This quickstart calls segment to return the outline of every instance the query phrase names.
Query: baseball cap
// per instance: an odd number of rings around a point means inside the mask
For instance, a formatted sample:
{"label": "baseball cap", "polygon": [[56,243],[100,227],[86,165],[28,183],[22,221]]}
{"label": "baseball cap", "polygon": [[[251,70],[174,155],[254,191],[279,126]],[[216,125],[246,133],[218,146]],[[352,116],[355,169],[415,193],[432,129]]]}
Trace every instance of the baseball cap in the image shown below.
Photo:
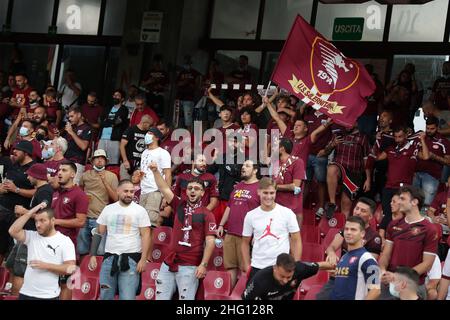
{"label": "baseball cap", "polygon": [[97,157],[103,157],[108,160],[108,158],[105,150],[101,149],[97,149],[93,154],[91,158],[92,159],[96,158]]}
{"label": "baseball cap", "polygon": [[153,127],[149,129],[149,132],[153,134],[153,135],[159,139],[162,139],[163,137],[163,135],[160,130],[159,130],[155,127]]}
{"label": "baseball cap", "polygon": [[22,151],[26,153],[31,156],[33,152],[33,146],[31,142],[30,141],[22,140],[23,141],[19,141],[13,148],[14,149]]}

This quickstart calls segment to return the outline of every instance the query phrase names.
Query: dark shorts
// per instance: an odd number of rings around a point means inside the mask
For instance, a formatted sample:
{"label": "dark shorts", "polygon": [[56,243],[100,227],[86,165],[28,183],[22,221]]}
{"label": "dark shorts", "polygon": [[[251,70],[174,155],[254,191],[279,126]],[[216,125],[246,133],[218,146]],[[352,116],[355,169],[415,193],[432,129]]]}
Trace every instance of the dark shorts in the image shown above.
{"label": "dark shorts", "polygon": [[339,168],[340,172],[340,183],[343,183],[344,191],[349,197],[352,200],[356,199],[357,195],[362,189],[365,177],[364,173],[350,171],[346,168],[339,164],[334,162],[329,165],[335,165]]}
{"label": "dark shorts", "polygon": [[27,267],[27,246],[21,243],[15,244],[8,257],[6,261],[6,265],[7,269],[11,270],[14,276],[23,278]]}

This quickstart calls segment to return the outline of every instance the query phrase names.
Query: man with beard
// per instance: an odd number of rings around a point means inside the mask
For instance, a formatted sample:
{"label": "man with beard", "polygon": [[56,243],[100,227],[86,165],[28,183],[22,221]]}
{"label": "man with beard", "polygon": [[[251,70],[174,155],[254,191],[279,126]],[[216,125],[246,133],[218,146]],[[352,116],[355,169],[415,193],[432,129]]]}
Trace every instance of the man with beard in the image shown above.
{"label": "man with beard", "polygon": [[34,163],[31,155],[33,152],[33,145],[28,141],[20,141],[14,148],[11,157],[11,163],[6,163],[5,168],[5,176],[2,184],[0,184],[0,263],[1,263],[11,244],[11,239],[8,233],[8,229],[11,225],[15,218],[14,211],[14,205],[20,205],[24,207],[28,207],[31,199],[36,191],[27,178],[26,172]]}
{"label": "man with beard", "polygon": [[352,216],[347,219],[344,229],[344,238],[347,244],[348,252],[344,254],[337,264],[335,273],[336,275],[335,284],[330,296],[330,300],[376,300],[380,294],[380,269],[375,258],[364,248],[363,244],[366,227],[363,218],[356,216]]}
{"label": "man with beard", "polygon": [[[54,223],[57,231],[59,231],[70,238],[75,246],[76,248],[79,229],[85,225],[86,221],[86,216],[88,208],[89,199],[80,187],[74,184],[74,178],[77,172],[77,167],[73,162],[65,161],[60,164],[58,175],[58,181],[60,188],[54,193],[52,201],[52,208],[55,212],[55,219]],[[72,291],[66,285],[67,279],[66,277],[61,277],[61,300],[71,300]]]}
{"label": "man with beard", "polygon": [[179,197],[183,200],[187,200],[187,186],[188,182],[194,178],[197,178],[203,181],[204,189],[204,193],[202,198],[202,202],[206,207],[207,209],[211,211],[215,209],[218,203],[218,198],[219,194],[217,186],[217,181],[215,177],[211,173],[207,172],[207,168],[206,157],[202,154],[198,154],[195,158],[192,168],[189,172],[178,175],[176,179],[175,183],[172,187],[172,191],[174,192],[175,196]]}
{"label": "man with beard", "polygon": [[381,299],[386,299],[391,297],[389,293],[389,283],[395,279],[393,274],[398,266],[404,266],[412,268],[420,275],[419,286],[419,295],[422,299],[426,299],[426,294],[425,277],[433,264],[437,250],[438,240],[437,230],[435,226],[420,214],[420,208],[423,206],[424,196],[422,191],[412,186],[403,186],[398,190],[400,211],[405,214],[405,217],[398,220],[394,220],[390,223],[386,232],[386,240],[379,262],[381,271],[382,293]]}
{"label": "man with beard", "polygon": [[[58,134],[58,129],[56,125],[52,124],[48,119],[48,114],[45,107],[41,106],[37,106],[34,110],[32,118],[35,122],[37,127],[45,127],[47,130],[49,139],[53,139],[56,135],[57,132]],[[35,138],[39,141],[37,134]]]}
{"label": "man with beard", "polygon": [[[408,140],[407,135],[407,129],[404,127],[399,127],[394,130],[394,135],[395,145],[389,147],[378,155],[377,160],[383,160],[387,159],[388,163],[388,167],[386,187],[383,189],[382,198],[383,218],[380,224],[380,228],[386,229],[392,218],[390,203],[392,197],[402,185],[408,185],[412,184],[415,171],[418,159],[426,160],[429,159],[429,151],[425,140],[425,133],[420,133],[420,144],[415,143],[413,140]],[[421,150],[419,151],[420,146],[421,146]]]}
{"label": "man with beard", "polygon": [[282,253],[277,257],[276,264],[268,267],[259,271],[248,285],[242,296],[242,300],[292,300],[296,292],[302,281],[315,275],[320,270],[326,270],[333,269],[335,266],[325,262],[307,262],[295,261],[293,257],[286,253]]}
{"label": "man with beard", "polygon": [[246,160],[242,166],[241,175],[242,181],[235,185],[231,194],[226,208],[217,230],[217,235],[223,238],[225,224],[228,224],[223,246],[224,254],[224,265],[231,277],[233,287],[236,282],[239,269],[245,273],[242,256],[241,245],[243,226],[246,214],[260,205],[260,200],[258,194],[259,181],[257,177],[258,171],[258,165],[251,160]]}
{"label": "man with beard", "polygon": [[12,114],[13,120],[17,117],[21,109],[24,109],[24,112],[29,103],[29,96],[33,89],[29,86],[28,82],[28,78],[24,73],[20,73],[15,75],[15,80],[16,86],[9,101],[9,105],[13,108]]}
{"label": "man with beard", "polygon": [[374,144],[369,154],[366,164],[366,168],[372,171],[373,169],[373,185],[371,189],[371,195],[375,196],[379,194],[381,198],[382,191],[386,183],[386,176],[388,165],[387,160],[381,160],[377,161],[377,155],[387,149],[387,147],[391,146],[395,144],[393,132],[391,128],[393,113],[388,110],[384,110],[380,115],[378,121],[378,131],[376,135],[376,139]]}
{"label": "man with beard", "polygon": [[[248,275],[249,282],[258,271],[267,267],[274,265],[279,254],[284,253],[289,253],[294,257],[295,261],[299,261],[302,253],[302,245],[299,226],[293,211],[276,203],[275,200],[277,191],[276,184],[272,179],[265,177],[259,181],[258,190],[258,194],[260,198],[260,206],[248,212],[244,219],[241,248],[244,268]],[[250,259],[250,242],[253,235],[253,244],[252,255]]]}
{"label": "man with beard", "polygon": [[[53,190],[47,181],[47,172],[46,167],[42,164],[35,164],[27,170],[28,179],[32,185],[37,189],[31,201],[30,206],[32,208],[43,202],[50,206],[52,200]],[[23,283],[25,271],[27,267],[27,246],[22,243],[16,243],[9,256],[6,263],[7,268],[8,268],[13,276],[13,285],[11,293],[14,295],[18,295]],[[14,209],[17,218],[26,214],[30,210],[20,205],[16,205]],[[33,216],[23,227],[24,230],[36,231],[36,226]]]}
{"label": "man with beard", "polygon": [[416,171],[413,183],[413,185],[423,190],[425,197],[424,204],[428,207],[432,202],[437,192],[444,165],[450,165],[450,142],[443,136],[438,133],[439,120],[435,117],[429,117],[426,121],[426,132],[425,143],[428,147],[430,158],[427,160],[420,159],[417,164],[415,171]]}
{"label": "man with beard", "polygon": [[42,153],[42,157],[45,165],[47,169],[48,180],[50,184],[54,189],[58,189],[59,185],[57,175],[61,163],[66,160],[64,157],[65,152],[67,151],[68,145],[67,140],[61,137],[56,137],[55,139],[48,141],[44,141],[44,147]]}
{"label": "man with beard", "polygon": [[50,125],[51,123],[55,129],[55,130],[61,126],[63,116],[62,112],[62,108],[60,104],[57,100],[58,93],[54,87],[50,87],[45,91],[44,98],[44,102],[43,102],[47,116],[46,119]]}
{"label": "man with beard", "polygon": [[87,95],[87,99],[86,103],[81,106],[81,113],[85,122],[91,126],[92,130],[92,138],[94,141],[97,140],[99,131],[101,126],[101,118],[103,114],[104,109],[99,103],[97,99],[97,93],[92,91]]}
{"label": "man with beard", "polygon": [[133,201],[134,188],[133,183],[129,180],[121,180],[117,189],[118,197],[118,201],[105,207],[101,213],[97,220],[98,228],[93,238],[90,253],[89,269],[93,270],[97,267],[96,256],[102,237],[107,234],[105,248],[105,253],[100,274],[100,300],[114,300],[117,291],[121,300],[135,300],[140,281],[141,274],[145,269],[147,254],[149,248],[150,238],[150,219],[145,209]]}
{"label": "man with beard", "polygon": [[214,250],[214,244],[216,229],[216,225],[213,214],[204,206],[202,200],[205,190],[203,181],[195,177],[188,182],[186,194],[188,200],[183,200],[175,195],[161,175],[156,162],[152,162],[149,167],[153,172],[156,184],[166,200],[172,207],[174,213],[174,225],[172,233],[172,240],[169,253],[161,267],[156,282],[156,300],[171,300],[177,285],[179,294],[179,300],[194,300],[200,280],[206,276],[208,263]]}
{"label": "man with beard", "polygon": [[132,126],[125,130],[122,136],[120,146],[120,152],[122,160],[122,163],[120,167],[120,177],[124,179],[130,179],[132,174],[136,169],[140,167],[140,162],[142,153],[145,149],[145,144],[144,139],[146,134],[149,130],[151,126],[152,120],[150,116],[144,115],[140,121],[138,125]]}
{"label": "man with beard", "polygon": [[148,116],[149,116],[151,121],[150,126],[154,126],[158,123],[159,119],[155,112],[151,107],[147,105],[146,99],[144,95],[137,95],[135,98],[135,103],[136,107],[132,113],[130,121],[130,126],[133,126],[139,124],[143,116],[147,115]]}
{"label": "man with beard", "polygon": [[[19,242],[24,243],[27,247],[29,266],[26,270],[24,277],[24,282],[20,291],[19,300],[59,300],[60,288],[58,281],[60,275],[70,275],[76,271],[76,258],[74,246],[70,239],[59,232],[55,228],[55,221],[54,210],[47,208],[47,203],[44,202],[39,204],[15,221],[9,230],[10,235]],[[33,216],[34,218],[37,231],[23,230],[24,226]]]}

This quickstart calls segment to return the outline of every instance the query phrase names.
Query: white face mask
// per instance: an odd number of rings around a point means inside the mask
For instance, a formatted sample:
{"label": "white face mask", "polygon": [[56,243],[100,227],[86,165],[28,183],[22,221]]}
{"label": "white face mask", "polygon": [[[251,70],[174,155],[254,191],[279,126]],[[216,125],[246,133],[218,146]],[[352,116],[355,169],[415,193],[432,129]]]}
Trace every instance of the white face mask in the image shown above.
{"label": "white face mask", "polygon": [[93,166],[93,169],[98,172],[101,172],[105,170],[105,167],[104,166],[102,167]]}
{"label": "white face mask", "polygon": [[390,282],[389,285],[389,291],[391,295],[397,298],[400,298],[400,293],[395,288],[395,284],[392,282]]}
{"label": "white face mask", "polygon": [[145,140],[145,144],[148,145],[152,144],[153,142],[153,135],[149,134],[146,134],[144,140]]}

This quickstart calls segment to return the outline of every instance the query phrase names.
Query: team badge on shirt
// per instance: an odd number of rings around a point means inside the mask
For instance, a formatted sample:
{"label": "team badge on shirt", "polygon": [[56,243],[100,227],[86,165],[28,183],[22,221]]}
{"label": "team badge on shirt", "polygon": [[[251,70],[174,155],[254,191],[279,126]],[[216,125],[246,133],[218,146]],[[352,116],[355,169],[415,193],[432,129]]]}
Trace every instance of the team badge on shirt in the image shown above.
{"label": "team badge on shirt", "polygon": [[349,264],[352,264],[358,260],[358,257],[351,257],[349,260]]}
{"label": "team badge on shirt", "polygon": [[70,202],[70,198],[66,197],[64,197],[63,202],[64,204],[68,204]]}
{"label": "team badge on shirt", "polygon": [[415,227],[411,229],[411,232],[414,236],[419,234],[420,232],[420,228],[416,227]]}
{"label": "team badge on shirt", "polygon": [[216,229],[216,224],[214,223],[209,223],[209,231],[215,231]]}

